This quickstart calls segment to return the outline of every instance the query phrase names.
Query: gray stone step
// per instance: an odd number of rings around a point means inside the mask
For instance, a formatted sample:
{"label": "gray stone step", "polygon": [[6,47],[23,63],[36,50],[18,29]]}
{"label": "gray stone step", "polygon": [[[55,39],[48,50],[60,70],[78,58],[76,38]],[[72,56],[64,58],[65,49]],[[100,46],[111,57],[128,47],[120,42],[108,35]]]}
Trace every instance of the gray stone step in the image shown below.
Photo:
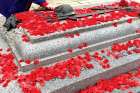
{"label": "gray stone step", "polygon": [[140,54],[134,54],[132,55],[126,56],[121,58],[117,60],[112,60],[114,61],[109,62],[111,66],[111,68],[107,69],[103,69],[97,62],[93,60],[93,61],[90,62],[93,64],[94,64],[94,69],[89,70],[85,70],[81,73],[80,77],[75,78],[71,79],[67,78],[63,80],[59,79],[54,80],[50,81],[47,82],[45,87],[42,89],[42,93],[65,93],[63,92],[68,93],[74,93],[81,89],[82,89],[90,85],[91,85],[95,84],[98,80],[103,79],[107,79],[120,74],[123,73],[133,70],[139,67],[140,67]]}
{"label": "gray stone step", "polygon": [[[138,18],[133,18],[133,22],[131,24],[127,23],[127,21],[130,17],[126,18],[128,17],[117,20],[118,24],[118,26],[117,27],[113,27],[112,24],[114,21],[108,22],[93,26],[89,27],[77,28],[74,29],[69,31],[65,31],[64,33],[55,33],[52,35],[48,35],[41,37],[37,37],[27,36],[30,38],[30,42],[26,42],[22,41],[22,35],[25,34],[26,30],[22,29],[16,29],[13,31],[12,31],[5,35],[7,41],[11,48],[12,48],[13,52],[18,60],[22,59],[24,60],[28,59],[33,60],[36,58],[39,58],[41,62],[37,65],[32,64],[34,63],[29,64],[25,64],[25,62],[18,64],[21,66],[21,70],[24,71],[30,70],[39,66],[47,65],[55,63],[59,61],[67,59],[75,56],[81,54],[85,53],[85,51],[93,51],[98,50],[102,48],[107,47],[117,42],[122,42],[137,38],[140,36],[136,33],[137,28],[138,29],[139,29],[140,21]],[[81,33],[79,37],[71,38],[66,38],[64,35],[67,33],[77,33],[77,32]],[[86,48],[82,49],[78,49],[79,44],[81,44],[82,43],[87,43],[88,45]],[[73,50],[73,53],[69,53],[67,50],[70,48],[74,49]]]}

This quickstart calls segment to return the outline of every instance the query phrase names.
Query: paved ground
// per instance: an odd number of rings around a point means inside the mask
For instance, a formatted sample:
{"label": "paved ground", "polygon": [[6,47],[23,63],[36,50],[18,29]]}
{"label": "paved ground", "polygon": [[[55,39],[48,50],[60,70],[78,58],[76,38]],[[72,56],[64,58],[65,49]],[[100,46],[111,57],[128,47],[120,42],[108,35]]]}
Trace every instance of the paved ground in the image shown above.
{"label": "paved ground", "polygon": [[[59,5],[65,4],[69,4],[74,7],[81,6],[86,6],[91,5],[91,3],[94,5],[105,3],[110,3],[115,1],[119,1],[117,0],[100,0],[100,3],[99,0],[57,0],[57,3],[56,0],[47,0],[49,4],[50,7],[55,7]],[[37,6],[39,5],[33,4],[31,8],[32,9],[34,9],[40,6]]]}
{"label": "paved ground", "polygon": [[[116,1],[120,1],[118,0],[57,0],[57,3],[56,0],[47,0],[49,4],[49,6],[53,7],[63,4],[69,4],[75,7],[79,6],[80,4],[80,6],[83,5],[81,6],[86,5],[93,3],[94,5],[97,4],[108,3]],[[32,5],[32,9],[39,7],[38,5],[34,4]],[[133,1],[140,2],[140,0],[127,0],[129,1]]]}

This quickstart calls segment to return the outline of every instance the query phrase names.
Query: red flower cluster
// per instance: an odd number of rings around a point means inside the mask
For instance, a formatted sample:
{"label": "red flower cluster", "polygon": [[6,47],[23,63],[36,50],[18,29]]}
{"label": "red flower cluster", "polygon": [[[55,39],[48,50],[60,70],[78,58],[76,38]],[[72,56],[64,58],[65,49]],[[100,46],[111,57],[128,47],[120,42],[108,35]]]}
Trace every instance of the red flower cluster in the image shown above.
{"label": "red flower cluster", "polygon": [[29,37],[26,35],[22,35],[22,41],[27,42],[29,42]]}
{"label": "red flower cluster", "polygon": [[80,33],[75,33],[77,34],[65,34],[65,37],[68,38],[72,38],[80,36]]}
{"label": "red flower cluster", "polygon": [[[93,65],[88,62],[92,59],[88,53],[85,53],[85,56],[80,56],[80,55],[76,57],[61,62],[53,65],[53,66],[48,67],[44,67],[38,68],[32,71],[28,74],[24,74],[18,75],[18,68],[14,62],[14,57],[9,51],[7,54],[3,54],[1,51],[0,56],[0,74],[3,76],[0,79],[0,83],[2,83],[5,88],[11,80],[17,80],[24,93],[41,93],[39,88],[35,85],[38,83],[42,86],[44,86],[45,82],[56,78],[65,79],[63,78],[70,77],[68,78],[78,77],[80,74],[82,69],[89,69],[93,68]],[[35,60],[34,63],[34,64],[38,64],[39,60]],[[26,60],[26,63],[30,63],[31,62],[30,60]],[[23,60],[20,60],[20,62],[23,62]],[[10,48],[7,49],[7,50],[8,51]]]}
{"label": "red flower cluster", "polygon": [[[2,76],[0,79],[0,83],[2,83],[4,88],[5,87],[6,87],[10,81],[18,79],[17,78],[18,68],[14,62],[12,61],[14,61],[14,57],[12,53],[8,52],[9,53],[3,54],[1,51],[0,53],[0,73]],[[7,52],[9,49],[8,47],[8,49]]]}
{"label": "red flower cluster", "polygon": [[121,75],[108,80],[100,80],[97,84],[93,86],[89,86],[89,87],[85,89],[80,91],[79,93],[100,93],[111,92],[115,89],[118,89],[125,90],[132,87],[140,86],[140,82],[136,80],[132,79],[135,77],[135,78],[140,75],[140,71],[135,72],[137,73],[129,73],[123,74]]}
{"label": "red flower cluster", "polygon": [[140,34],[140,29],[136,30],[137,31],[135,32]]}
{"label": "red flower cluster", "polygon": [[88,46],[88,44],[84,42],[78,45],[79,50],[80,49],[82,49]]}
{"label": "red flower cluster", "polygon": [[126,0],[121,0],[119,3],[120,6],[124,7],[129,5],[128,1]]}
{"label": "red flower cluster", "polygon": [[[94,15],[90,18],[86,17],[83,18],[78,20],[78,21],[69,20],[65,20],[67,21],[62,23],[58,21],[57,21],[53,23],[50,23],[46,20],[50,20],[46,18],[48,18],[53,17],[51,18],[56,18],[55,13],[53,12],[44,12],[46,11],[40,12],[35,12],[33,11],[25,12],[17,14],[16,15],[17,18],[22,20],[22,24],[21,22],[18,26],[19,28],[20,26],[28,30],[29,34],[32,35],[36,36],[40,35],[40,36],[49,34],[50,33],[58,32],[62,31],[68,31],[66,30],[71,29],[77,27],[81,27],[95,25],[104,22],[110,21],[117,20],[123,17],[127,16],[131,16],[133,17],[138,16],[138,12],[128,12],[124,10],[125,11],[114,12],[116,11],[108,13],[108,15],[104,16]],[[80,9],[74,11],[78,14],[89,13],[94,12],[89,8],[87,9]],[[130,6],[138,7],[139,6],[140,8],[140,4],[132,2],[131,1]],[[72,34],[68,35],[65,36],[69,37],[74,37],[74,35]],[[116,6],[119,4],[113,4],[109,6]],[[133,21],[130,19],[127,21],[130,23]],[[117,23],[113,23],[113,24],[116,28],[117,24]],[[123,2],[125,0],[122,0],[122,4],[123,4],[127,5]]]}
{"label": "red flower cluster", "polygon": [[[109,68],[110,68],[109,61],[108,59],[104,58],[102,56],[101,57],[99,52],[95,52],[93,55],[93,56],[95,59],[104,69]],[[102,49],[101,51],[103,51]]]}
{"label": "red flower cluster", "polygon": [[[123,57],[120,55],[120,52],[124,51],[128,53],[129,54],[136,53],[140,53],[140,39],[139,38],[137,39],[131,40],[125,43],[119,43],[113,44],[110,52],[110,56],[111,56],[116,59],[121,58],[119,57]],[[136,49],[130,50],[128,50],[132,47]]]}
{"label": "red flower cluster", "polygon": [[121,43],[112,45],[112,51],[120,52],[124,50],[127,51],[129,47],[134,47],[134,46],[138,48],[140,48],[140,39],[134,39],[136,40],[131,40],[126,43]]}
{"label": "red flower cluster", "polygon": [[[85,54],[85,57],[79,56],[67,60],[56,64],[50,67],[43,67],[33,70],[30,74],[20,75],[18,78],[18,83],[19,83],[21,87],[24,92],[25,93],[40,93],[39,89],[36,86],[37,82],[38,83],[42,86],[44,86],[45,82],[53,79],[58,78],[63,79],[67,77],[71,78],[75,77],[79,77],[80,74],[82,69],[85,68],[89,69],[93,68],[93,65],[89,63],[90,56],[89,54]],[[36,92],[33,91],[38,91]]]}

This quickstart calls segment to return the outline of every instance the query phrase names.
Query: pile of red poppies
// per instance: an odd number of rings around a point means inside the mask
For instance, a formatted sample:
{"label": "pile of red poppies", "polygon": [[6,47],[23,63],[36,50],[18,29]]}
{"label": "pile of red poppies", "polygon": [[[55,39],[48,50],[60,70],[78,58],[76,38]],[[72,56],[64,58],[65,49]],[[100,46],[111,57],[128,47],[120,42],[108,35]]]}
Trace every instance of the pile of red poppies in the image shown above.
{"label": "pile of red poppies", "polygon": [[[97,51],[93,53],[86,52],[84,55],[78,55],[75,57],[68,59],[64,61],[59,62],[51,66],[47,67],[43,67],[37,68],[31,71],[30,73],[26,74],[19,74],[18,69],[18,68],[14,62],[15,59],[13,55],[10,51],[10,48],[7,49],[7,53],[2,53],[2,49],[0,49],[0,73],[2,77],[0,79],[0,83],[5,87],[7,86],[9,82],[13,80],[17,80],[24,93],[41,93],[39,88],[37,86],[38,83],[40,86],[44,86],[47,80],[48,81],[56,78],[63,79],[67,77],[71,78],[78,77],[79,77],[82,70],[84,69],[88,70],[89,69],[93,69],[94,67],[94,63],[90,63],[93,58],[105,69],[110,68],[109,61],[108,59],[101,56],[102,53],[106,53],[108,56],[116,58],[116,57],[112,54],[117,52],[119,53],[122,51],[128,51],[132,53],[140,53],[140,51],[138,52],[133,51],[135,50],[128,50],[128,47],[136,47],[138,50],[140,47],[140,39],[134,39],[136,40],[131,40],[127,42],[118,44],[114,44],[111,49],[102,49],[101,51]],[[93,93],[90,91],[98,91],[99,93],[103,93],[104,90],[111,91],[115,88],[119,88],[124,89],[122,88],[127,88],[139,85],[136,81],[129,79],[134,76],[131,74],[125,74],[118,77],[114,78],[110,80],[101,81],[95,86],[89,88],[85,90],[81,91],[81,93]],[[39,62],[39,60],[35,60],[35,62],[33,63],[38,64]],[[135,74],[136,76],[140,76],[140,70],[139,73]],[[27,62],[30,62],[30,60],[28,61],[27,59]]]}
{"label": "pile of red poppies", "polygon": [[[52,11],[53,12],[48,12],[44,11],[38,12],[32,11],[15,14],[17,18],[22,20],[22,24],[21,22],[18,26],[19,28],[20,26],[28,30],[28,33],[31,35],[38,36],[46,35],[51,33],[67,31],[69,29],[71,29],[77,27],[82,27],[94,25],[109,21],[118,20],[123,17],[129,16],[133,17],[137,17],[138,16],[138,12],[128,12],[124,10],[122,10],[118,12],[113,12],[107,13],[109,14],[105,16],[96,14],[97,15],[94,15],[89,18],[90,17],[85,17],[76,21],[70,20],[68,19],[64,22],[57,21],[53,23],[48,22],[48,18],[51,18],[49,17],[56,19],[55,13]],[[89,8],[87,9],[78,9],[74,11],[78,14],[81,14],[95,12],[95,9],[94,11]],[[140,7],[140,4],[133,2],[132,3],[131,1],[130,6],[136,7]],[[119,4],[118,3],[114,3],[116,4],[108,5],[109,6],[119,6]],[[131,23],[132,20],[131,19],[127,21],[130,23]],[[117,26],[117,23],[113,23],[114,26]]]}
{"label": "pile of red poppies", "polygon": [[0,54],[0,75],[2,75],[2,77],[0,79],[0,83],[2,83],[3,87],[6,87],[10,81],[18,79],[17,78],[18,68],[14,62],[13,62],[15,58],[14,59],[14,55],[10,52],[9,47],[7,50],[8,52],[4,54],[2,53],[3,49],[1,49]]}
{"label": "pile of red poppies", "polygon": [[[79,93],[102,93],[109,92],[109,93],[113,91],[114,89],[118,89],[123,90],[123,91],[133,87],[137,87],[140,86],[140,82],[137,80],[133,78],[139,78],[140,74],[140,70],[136,70],[138,71],[134,73],[129,73],[123,74],[121,75],[108,80],[100,80],[97,84],[93,86],[89,86],[89,87],[85,89],[80,91]],[[129,91],[128,93],[134,93],[130,91]]]}

